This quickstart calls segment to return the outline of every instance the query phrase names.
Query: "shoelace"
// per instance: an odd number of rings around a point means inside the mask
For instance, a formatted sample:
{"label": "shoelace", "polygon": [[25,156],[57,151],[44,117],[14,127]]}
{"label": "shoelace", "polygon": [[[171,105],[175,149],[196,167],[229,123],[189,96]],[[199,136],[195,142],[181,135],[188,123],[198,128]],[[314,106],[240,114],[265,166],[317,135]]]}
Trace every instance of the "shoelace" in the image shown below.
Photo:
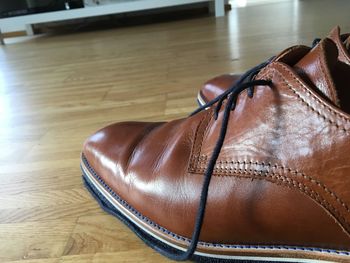
{"label": "shoelace", "polygon": [[238,96],[243,91],[247,89],[249,98],[253,98],[254,86],[271,86],[272,82],[269,80],[253,80],[253,79],[261,69],[268,65],[273,58],[253,68],[242,75],[235,85],[230,88],[221,95],[199,108],[191,114],[191,116],[217,103],[214,110],[215,120],[217,120],[219,112],[225,100],[227,100],[224,111],[219,136],[205,172],[204,177],[199,204],[196,216],[194,230],[192,235],[191,242],[186,252],[182,253],[171,253],[165,252],[165,255],[174,260],[181,261],[190,259],[194,253],[197,247],[204,217],[210,182],[216,162],[220,153],[225,138],[231,111],[234,110]]}
{"label": "shoelace", "polygon": [[[198,244],[205,213],[209,187],[214,168],[224,142],[227,130],[230,114],[235,108],[237,98],[242,91],[247,90],[249,99],[253,97],[255,86],[267,86],[271,87],[273,81],[269,80],[254,80],[255,76],[275,58],[273,57],[268,60],[253,68],[248,71],[239,78],[235,85],[234,85],[216,98],[195,110],[190,116],[192,116],[212,106],[216,103],[214,114],[215,120],[217,120],[219,113],[224,101],[227,99],[227,103],[224,110],[220,132],[213,151],[208,163],[204,176],[199,204],[197,211],[195,222],[194,230],[192,235],[190,244],[185,252],[181,253],[175,253],[163,252],[165,255],[174,260],[181,261],[189,260],[193,256]],[[317,37],[312,43],[312,48],[316,46],[321,40]]]}

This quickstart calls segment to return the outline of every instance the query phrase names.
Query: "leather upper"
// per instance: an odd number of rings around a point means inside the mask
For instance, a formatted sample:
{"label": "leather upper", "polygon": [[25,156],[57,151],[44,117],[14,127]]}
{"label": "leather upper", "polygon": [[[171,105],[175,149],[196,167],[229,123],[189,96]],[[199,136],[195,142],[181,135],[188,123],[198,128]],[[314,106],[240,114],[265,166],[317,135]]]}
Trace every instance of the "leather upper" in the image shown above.
{"label": "leather upper", "polygon": [[[290,61],[290,57],[282,56],[271,63],[260,72],[256,79],[272,79],[273,87],[255,86],[253,98],[249,98],[245,90],[239,95],[235,109],[231,114],[224,143],[211,180],[203,227],[199,240],[216,243],[241,244],[287,245],[321,247],[335,249],[350,249],[350,114],[342,109],[336,101],[316,89],[320,84],[304,78]],[[204,174],[221,128],[225,100],[216,121],[213,116],[213,107],[187,118],[173,121],[156,123],[128,122],[110,125],[91,136],[84,144],[83,154],[97,174],[125,201],[150,220],[172,232],[185,237],[190,237],[193,230]],[[331,79],[332,69],[324,77],[312,57],[300,62],[306,64],[323,77],[316,80],[327,81]],[[332,43],[323,40],[313,51],[316,55],[323,56],[322,49],[333,50]],[[308,51],[296,50],[297,56]],[[321,60],[322,67],[330,66]],[[337,93],[341,101],[343,93]],[[320,83],[324,86],[328,87],[329,83]]]}
{"label": "leather upper", "polygon": [[229,88],[233,86],[239,78],[241,76],[238,74],[224,74],[213,78],[207,81],[200,90],[199,94],[202,100],[206,103],[212,100],[223,93],[224,92]]}

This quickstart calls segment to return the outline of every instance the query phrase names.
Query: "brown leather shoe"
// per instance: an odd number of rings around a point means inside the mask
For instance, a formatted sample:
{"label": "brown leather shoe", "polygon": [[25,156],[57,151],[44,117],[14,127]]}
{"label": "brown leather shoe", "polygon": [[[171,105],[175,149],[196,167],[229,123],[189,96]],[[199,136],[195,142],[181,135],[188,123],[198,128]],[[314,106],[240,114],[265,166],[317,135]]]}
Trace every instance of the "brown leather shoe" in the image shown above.
{"label": "brown leather shoe", "polygon": [[[204,105],[215,98],[223,93],[228,89],[234,85],[239,78],[241,74],[224,74],[213,78],[207,81],[202,87],[198,93],[197,97],[197,101],[200,106]],[[348,50],[350,50],[350,34],[346,34],[340,35],[340,27],[335,27],[331,32],[328,37],[334,41],[337,45],[338,49],[339,60],[345,63],[350,64],[350,56]]]}
{"label": "brown leather shoe", "polygon": [[338,60],[337,46],[331,39],[324,39],[313,49],[298,47],[273,60],[255,67],[243,76],[244,80],[213,101],[208,110],[198,110],[188,118],[167,122],[150,123],[130,122],[115,124],[102,129],[93,135],[85,142],[81,163],[85,184],[104,209],[118,217],[149,245],[162,254],[177,260],[189,259],[208,262],[227,262],[237,260],[308,262],[315,260],[350,262],[350,77],[350,66]]}
{"label": "brown leather shoe", "polygon": [[242,75],[238,74],[224,74],[215,77],[207,81],[201,88],[198,93],[197,97],[197,101],[200,107],[204,105],[215,98],[223,93],[228,89],[233,86],[240,77]]}

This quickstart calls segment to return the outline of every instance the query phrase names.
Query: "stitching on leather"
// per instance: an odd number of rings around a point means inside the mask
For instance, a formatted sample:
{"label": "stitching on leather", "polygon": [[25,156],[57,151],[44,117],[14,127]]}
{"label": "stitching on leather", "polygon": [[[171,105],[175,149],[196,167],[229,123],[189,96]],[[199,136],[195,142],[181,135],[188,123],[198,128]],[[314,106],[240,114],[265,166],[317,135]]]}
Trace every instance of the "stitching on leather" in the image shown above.
{"label": "stitching on leather", "polygon": [[[194,152],[194,153],[191,158],[191,162],[189,166],[191,168],[189,169],[194,169],[195,165],[196,167],[196,162],[198,161],[197,157],[198,157],[201,151],[205,135],[208,128],[208,125],[213,117],[212,110],[208,110],[201,120],[197,128],[194,139],[193,147],[192,152]],[[202,127],[203,124],[205,128],[201,133],[201,137],[198,139],[199,136],[198,134]],[[197,140],[200,140],[199,141],[199,145],[198,145]],[[195,149],[196,145],[198,149]],[[196,152],[193,151],[197,150],[196,151]]]}
{"label": "stitching on leather", "polygon": [[[276,69],[270,69],[269,67],[268,74],[269,72],[271,76],[272,75],[276,72],[281,79],[284,85],[294,93],[300,101],[304,103],[307,107],[315,113],[321,118],[325,121],[326,121],[331,125],[344,132],[348,132],[350,130],[340,125],[318,111],[312,106],[303,98],[302,98],[296,90],[283,78],[282,74],[275,70]],[[312,98],[315,102],[319,104],[325,109],[331,111],[332,114],[335,114],[343,120],[348,121],[350,122],[350,120],[348,120],[344,117],[330,108],[321,101],[314,97],[313,94],[303,87],[303,84],[291,74],[290,74],[294,79],[300,83],[303,89],[307,92],[308,96]],[[260,77],[266,77],[267,74],[264,74]],[[288,70],[287,68],[282,65],[279,66],[284,67],[284,69]]]}
{"label": "stitching on leather", "polygon": [[[302,192],[309,196],[322,206],[329,210],[333,212],[338,219],[345,225],[346,229],[350,229],[350,224],[338,209],[328,202],[323,198],[316,192],[303,183],[296,180],[272,171],[243,168],[245,169],[240,168],[222,167],[224,168],[219,167],[214,169],[214,176],[235,176],[263,180],[269,177],[272,179],[272,182],[277,183],[280,181],[288,185],[298,189]],[[301,175],[302,177],[310,182],[319,186],[328,194],[332,196],[341,206],[345,208],[348,213],[350,210],[346,203],[342,201],[339,197],[326,187],[316,180],[311,177],[286,167],[274,165],[274,166],[267,164],[263,163],[240,161],[226,161],[229,163],[241,165],[255,164],[263,166],[266,168],[269,167],[276,167],[287,171],[296,175]],[[194,173],[204,173],[205,168],[201,167],[197,167]],[[225,161],[219,161],[216,163],[225,162]],[[277,182],[273,180],[274,178]],[[346,232],[347,235],[350,234]]]}
{"label": "stitching on leather", "polygon": [[[324,109],[335,115],[339,118],[348,123],[350,123],[350,119],[349,119],[337,112],[331,108],[323,101],[313,95],[309,90],[304,87],[303,83],[292,74],[287,67],[282,64],[277,64],[277,66],[281,67],[285,70],[288,75],[292,77],[295,81],[299,83],[301,88],[309,95],[309,97],[322,107]],[[271,71],[274,73],[278,73],[278,74],[281,79],[288,87],[290,89],[296,94],[299,99],[303,102],[313,111],[332,124],[334,123],[337,128],[346,131],[348,131],[348,129],[339,125],[335,122],[322,114],[322,113],[318,111],[312,106],[303,98],[297,93],[297,92],[288,82],[283,76],[283,75],[274,69],[269,68],[269,71]]]}
{"label": "stitching on leather", "polygon": [[205,128],[202,134],[202,138],[201,136],[199,147],[198,146],[199,151],[198,153],[200,154],[203,144],[205,136],[208,130],[209,126],[209,124],[213,118],[213,112],[211,109],[208,113],[209,118],[207,118],[207,120],[205,124]]}
{"label": "stitching on leather", "polygon": [[[337,250],[312,247],[297,247],[293,246],[273,245],[235,245],[225,244],[211,243],[201,241],[197,242],[201,245],[208,247],[235,249],[252,249],[275,250],[280,250],[303,251],[319,252],[324,253],[333,254],[350,256],[350,252],[346,251]],[[150,225],[156,228],[162,232],[166,234],[170,235],[175,238],[186,242],[190,242],[190,239],[176,234],[160,226],[144,216],[125,201],[121,198],[106,184],[102,178],[97,175],[97,174],[90,165],[84,155],[82,155],[83,162],[91,173],[112,196],[123,206],[131,212],[140,219]],[[104,196],[102,197],[108,202],[109,202]]]}
{"label": "stitching on leather", "polygon": [[[326,70],[325,69],[324,64],[318,56],[318,60],[321,67],[322,75],[325,76],[326,74],[325,75]],[[331,96],[333,100],[337,100],[337,95],[333,89],[330,89],[330,94],[331,92],[330,96]],[[329,87],[333,87],[334,85],[330,82],[334,82],[328,79],[328,73],[327,76],[325,79],[327,83],[327,84]],[[320,45],[320,48],[323,50],[322,55],[324,58],[325,56],[325,54],[324,49],[322,45]],[[326,62],[326,59],[325,60]]]}
{"label": "stitching on leather", "polygon": [[[338,35],[335,36],[340,39],[337,40],[339,41],[335,41],[335,43],[338,49],[339,52],[339,49],[341,54],[342,52],[343,57],[347,60],[348,60],[348,56],[344,50],[343,46],[339,43],[343,42],[339,37]],[[328,36],[327,38],[331,40]],[[347,64],[348,64],[348,62],[344,62]]]}
{"label": "stitching on leather", "polygon": [[[335,128],[344,132],[348,132],[349,130],[343,126],[340,125],[326,116],[321,113],[308,103],[305,99],[301,97],[297,91],[283,78],[282,74],[277,71],[273,69],[269,69],[272,71],[277,74],[281,79],[284,85],[294,93],[300,101],[304,103],[307,107],[315,113],[321,118],[332,126],[336,127]],[[325,109],[336,115],[342,119],[346,121],[349,121],[340,115],[336,112],[329,108],[328,107],[328,106],[323,104],[323,102],[319,103],[319,101],[315,99],[315,98],[311,92],[310,92],[303,87],[302,87],[307,93],[315,102],[319,104]],[[295,77],[291,75],[295,80],[299,82],[299,80],[295,78]]]}
{"label": "stitching on leather", "polygon": [[[203,121],[204,121],[204,120],[206,116],[203,116],[203,117],[200,121],[198,126],[197,127],[194,137],[194,141],[192,151],[193,153],[196,149],[195,148],[196,144],[195,143],[197,140],[198,134]],[[196,153],[195,152],[192,156],[190,166],[191,168],[192,164],[195,160]]]}
{"label": "stitching on leather", "polygon": [[[202,118],[199,123],[199,125],[198,125],[195,133],[193,143],[192,152],[189,165],[189,169],[194,169],[195,164],[196,166],[196,160],[197,162],[196,156],[198,156],[201,151],[201,150],[203,139],[201,141],[200,147],[197,148],[199,149],[196,149],[197,141],[198,134],[201,128],[202,124],[208,117],[208,113],[206,113]],[[202,133],[203,138],[204,137],[204,133]],[[198,152],[195,152],[196,151]]]}
{"label": "stitching on leather", "polygon": [[[271,69],[271,65],[262,70],[259,75],[259,78],[271,78],[276,72],[285,86],[286,85],[297,97],[301,102],[303,102],[306,106],[331,125],[344,132],[348,132],[348,129],[338,124],[334,121],[329,118],[318,111],[303,98],[299,94],[276,69],[272,68]],[[292,184],[295,188],[297,185],[300,190],[314,199],[322,206],[327,206],[325,207],[333,212],[346,226],[349,230],[350,225],[343,215],[339,211],[339,210],[329,203],[317,193],[311,189],[311,194],[306,191],[309,187],[292,179]],[[281,66],[293,79],[299,83],[301,88],[318,104],[335,115],[343,120],[348,121],[345,117],[336,112],[322,101],[315,97],[313,95],[310,91],[308,91],[298,79],[289,72],[288,68],[281,64],[277,64],[277,66]],[[349,213],[350,211],[349,206],[343,201],[334,193],[320,182],[312,178],[301,173],[298,174],[303,176],[303,178],[316,185],[320,187],[338,203]],[[198,166],[194,165],[190,171],[191,172],[203,172],[206,170],[203,168],[199,168]],[[200,150],[196,159],[197,161],[197,165],[202,162],[200,158],[206,160],[207,156],[200,154]],[[272,174],[277,180],[281,180],[281,179],[276,176],[281,176],[277,174]],[[288,177],[283,176],[283,182],[288,181]],[[199,148],[201,150],[202,146],[202,141]],[[204,138],[204,132],[203,134],[203,140]],[[285,168],[288,169],[293,170],[289,168]],[[293,183],[297,182],[298,184]],[[216,168],[214,171],[218,169]]]}
{"label": "stitching on leather", "polygon": [[[303,102],[313,111],[324,119],[326,120],[338,128],[344,131],[348,130],[344,127],[339,126],[338,124],[328,118],[317,111],[302,98],[289,83],[285,80],[281,74],[274,69],[267,67],[262,70],[260,75],[259,78],[272,78],[272,77],[274,73],[278,73],[284,83],[285,84],[296,94],[299,99]],[[343,201],[334,193],[324,185],[320,182],[316,180],[309,176],[307,176],[297,171],[295,172],[300,175],[305,179],[317,185],[323,189],[323,190],[329,194],[339,203],[345,208],[347,212],[350,212],[350,209],[347,204]],[[208,156],[204,155],[198,155],[196,159],[198,160],[198,164],[199,163],[204,161],[207,160]],[[284,169],[293,173],[293,170],[289,168],[281,167],[279,168]],[[306,90],[309,95],[313,95],[303,87],[301,87],[305,90]],[[302,83],[297,79],[293,76],[294,79],[297,80],[302,86]],[[241,163],[240,162],[236,162],[234,163],[241,164],[246,164],[245,162]],[[199,148],[201,150],[203,141],[202,141]],[[287,68],[282,65],[280,65],[286,69],[287,71]],[[221,161],[217,161],[217,163],[223,162]],[[335,112],[333,113],[337,114],[339,113]],[[200,160],[201,157],[203,161]],[[326,106],[328,105],[324,105],[322,106]],[[328,109],[331,110],[332,112],[332,109]],[[343,118],[342,116],[339,117]],[[230,162],[233,163],[235,162]]]}
{"label": "stitching on leather", "polygon": [[344,58],[348,60],[348,57],[346,53],[345,52],[342,47],[338,47],[338,50],[340,50]]}
{"label": "stitching on leather", "polygon": [[[345,208],[347,212],[350,212],[350,209],[348,205],[343,201],[333,192],[323,184],[319,181],[310,176],[306,175],[303,173],[293,169],[275,164],[273,165],[270,163],[266,163],[262,162],[262,163],[250,161],[222,161],[220,160],[215,163],[220,164],[224,164],[253,165],[257,165],[271,168],[272,169],[278,169],[289,172],[290,173],[296,176],[298,175],[302,177],[306,180],[314,184],[315,184],[321,188],[335,199],[339,204]],[[219,167],[214,169],[216,170],[217,169],[221,171],[222,170],[234,170],[237,168],[225,167],[223,168]],[[200,161],[197,163],[206,165],[205,161]],[[202,167],[197,167],[200,169],[205,169]],[[253,171],[253,168],[248,170]],[[254,171],[260,171],[255,169]],[[207,159],[207,155],[206,158],[204,159]]]}

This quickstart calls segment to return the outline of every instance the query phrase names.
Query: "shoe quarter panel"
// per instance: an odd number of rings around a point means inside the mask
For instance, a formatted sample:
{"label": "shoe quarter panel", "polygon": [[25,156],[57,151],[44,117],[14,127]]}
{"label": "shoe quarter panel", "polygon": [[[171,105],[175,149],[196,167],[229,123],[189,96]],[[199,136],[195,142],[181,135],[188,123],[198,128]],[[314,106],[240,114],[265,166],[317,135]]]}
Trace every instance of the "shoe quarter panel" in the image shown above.
{"label": "shoe quarter panel", "polygon": [[[350,183],[350,118],[307,86],[289,67],[282,63],[274,62],[260,73],[258,78],[273,79],[273,87],[255,87],[254,97],[250,99],[245,91],[239,96],[235,110],[231,114],[224,144],[214,170],[214,176],[239,176],[253,179],[261,179],[292,188],[311,198],[336,220],[341,228],[349,235],[350,231],[350,191],[348,187]],[[200,148],[192,158],[193,162],[190,167],[190,173],[204,173],[218,136],[221,126],[224,104],[217,121],[211,120],[203,131],[203,140],[195,142]]]}

